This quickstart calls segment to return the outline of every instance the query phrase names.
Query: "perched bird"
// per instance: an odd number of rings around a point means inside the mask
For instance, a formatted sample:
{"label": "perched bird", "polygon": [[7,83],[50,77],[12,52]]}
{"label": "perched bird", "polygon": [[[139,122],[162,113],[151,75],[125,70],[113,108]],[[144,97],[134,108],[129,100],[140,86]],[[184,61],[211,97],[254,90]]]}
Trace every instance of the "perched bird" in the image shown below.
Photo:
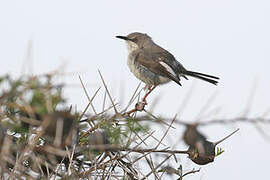
{"label": "perched bird", "polygon": [[197,78],[215,85],[217,85],[219,78],[215,76],[187,70],[182,64],[178,62],[172,54],[158,45],[153,41],[151,37],[143,33],[135,32],[125,36],[115,36],[118,38],[126,40],[128,51],[128,65],[132,73],[139,79],[145,83],[149,90],[149,91],[143,99],[145,101],[146,98],[152,91],[156,86],[167,83],[172,80],[181,86],[180,79],[182,77],[188,80],[187,76],[189,76]]}

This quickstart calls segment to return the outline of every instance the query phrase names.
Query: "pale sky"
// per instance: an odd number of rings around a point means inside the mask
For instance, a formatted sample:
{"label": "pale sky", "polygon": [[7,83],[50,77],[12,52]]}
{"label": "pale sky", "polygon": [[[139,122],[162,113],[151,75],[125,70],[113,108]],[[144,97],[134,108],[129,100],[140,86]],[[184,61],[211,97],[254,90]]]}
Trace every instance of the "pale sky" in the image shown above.
{"label": "pale sky", "polygon": [[[116,100],[120,101],[121,94],[120,90],[123,85],[125,89],[124,97],[128,99],[139,82],[129,71],[127,64],[127,52],[125,43],[114,36],[123,35],[136,31],[147,33],[157,43],[171,52],[187,69],[215,75],[221,78],[218,87],[196,80],[182,81],[182,88],[172,82],[160,87],[150,95],[149,102],[160,94],[161,98],[154,113],[172,117],[179,112],[179,108],[191,86],[195,85],[188,105],[178,117],[191,122],[196,119],[199,112],[210,97],[216,94],[216,98],[206,113],[220,106],[220,111],[210,118],[227,118],[239,116],[247,108],[248,98],[255,85],[256,89],[249,116],[256,117],[261,115],[270,108],[270,86],[269,82],[270,72],[270,3],[266,0],[203,0],[160,1],[156,0],[141,1],[101,1],[39,1],[35,0],[25,1],[0,1],[0,55],[1,69],[0,74],[11,73],[15,76],[20,76],[25,59],[28,42],[32,41],[32,52],[33,74],[39,74],[54,70],[62,64],[67,63],[65,72],[77,72],[62,79],[68,84],[79,84],[78,75],[81,75],[88,88],[90,94],[102,85],[97,72],[100,69]],[[210,139],[214,141],[227,134],[237,127],[241,128],[240,132],[220,145],[226,151],[213,163],[202,167],[202,171],[186,179],[256,179],[266,179],[269,175],[269,166],[270,158],[267,154],[270,150],[270,143],[265,140],[252,125],[238,124],[230,127],[218,126],[212,126],[202,130]],[[80,86],[73,88],[68,88],[65,93],[71,104],[76,104],[82,110],[88,102]],[[269,126],[261,125],[265,131],[269,131]],[[190,162],[187,168],[198,167]]]}

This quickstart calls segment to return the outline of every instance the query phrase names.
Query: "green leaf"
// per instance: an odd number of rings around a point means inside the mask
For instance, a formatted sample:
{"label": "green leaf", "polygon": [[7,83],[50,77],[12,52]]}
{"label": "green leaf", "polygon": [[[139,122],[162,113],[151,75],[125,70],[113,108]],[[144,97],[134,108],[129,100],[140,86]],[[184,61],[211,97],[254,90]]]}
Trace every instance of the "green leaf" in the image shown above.
{"label": "green leaf", "polygon": [[216,157],[220,155],[225,151],[221,148],[217,147],[216,153],[215,157],[216,155]]}

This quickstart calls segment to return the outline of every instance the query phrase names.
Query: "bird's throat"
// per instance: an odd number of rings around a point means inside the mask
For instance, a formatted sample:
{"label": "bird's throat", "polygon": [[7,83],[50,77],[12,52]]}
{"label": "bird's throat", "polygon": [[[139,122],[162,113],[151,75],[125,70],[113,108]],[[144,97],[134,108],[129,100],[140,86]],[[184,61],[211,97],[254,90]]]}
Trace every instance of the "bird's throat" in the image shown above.
{"label": "bird's throat", "polygon": [[128,41],[126,42],[127,44],[128,53],[131,53],[139,48],[137,44],[131,41]]}

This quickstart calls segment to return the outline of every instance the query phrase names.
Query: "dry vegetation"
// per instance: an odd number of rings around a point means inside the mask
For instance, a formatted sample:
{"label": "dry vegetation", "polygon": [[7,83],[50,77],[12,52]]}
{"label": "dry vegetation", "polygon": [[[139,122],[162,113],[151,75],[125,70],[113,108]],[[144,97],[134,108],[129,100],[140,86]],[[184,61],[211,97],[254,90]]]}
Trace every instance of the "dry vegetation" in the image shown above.
{"label": "dry vegetation", "polygon": [[[100,75],[104,87],[102,92],[99,87],[93,95],[88,95],[87,90],[80,77],[81,84],[90,102],[82,111],[68,105],[62,93],[64,85],[54,83],[53,79],[57,74],[53,73],[42,76],[21,77],[15,80],[8,76],[0,77],[0,154],[0,174],[3,179],[53,179],[154,179],[163,179],[170,177],[181,179],[200,171],[200,169],[186,170],[177,159],[188,156],[190,160],[199,165],[205,165],[214,161],[215,157],[221,154],[223,150],[215,146],[226,138],[216,142],[209,142],[203,134],[199,131],[197,127],[214,124],[235,123],[245,122],[254,124],[261,123],[269,123],[269,119],[259,118],[249,119],[244,117],[198,122],[191,124],[180,120],[175,117],[170,119],[166,118],[158,118],[147,110],[146,105],[139,102],[141,91],[139,86],[134,92],[125,109],[119,110],[101,74]],[[187,149],[173,149],[164,139],[170,130],[184,125],[183,140],[190,147]],[[154,130],[150,128],[154,122],[162,125],[167,129],[161,137],[154,137]],[[105,93],[102,110],[98,110],[92,103],[98,93]],[[176,167],[170,165],[169,161],[175,161]],[[136,104],[135,109],[131,110],[130,106]],[[94,113],[89,114],[89,107]],[[152,143],[147,143],[150,138]]]}

